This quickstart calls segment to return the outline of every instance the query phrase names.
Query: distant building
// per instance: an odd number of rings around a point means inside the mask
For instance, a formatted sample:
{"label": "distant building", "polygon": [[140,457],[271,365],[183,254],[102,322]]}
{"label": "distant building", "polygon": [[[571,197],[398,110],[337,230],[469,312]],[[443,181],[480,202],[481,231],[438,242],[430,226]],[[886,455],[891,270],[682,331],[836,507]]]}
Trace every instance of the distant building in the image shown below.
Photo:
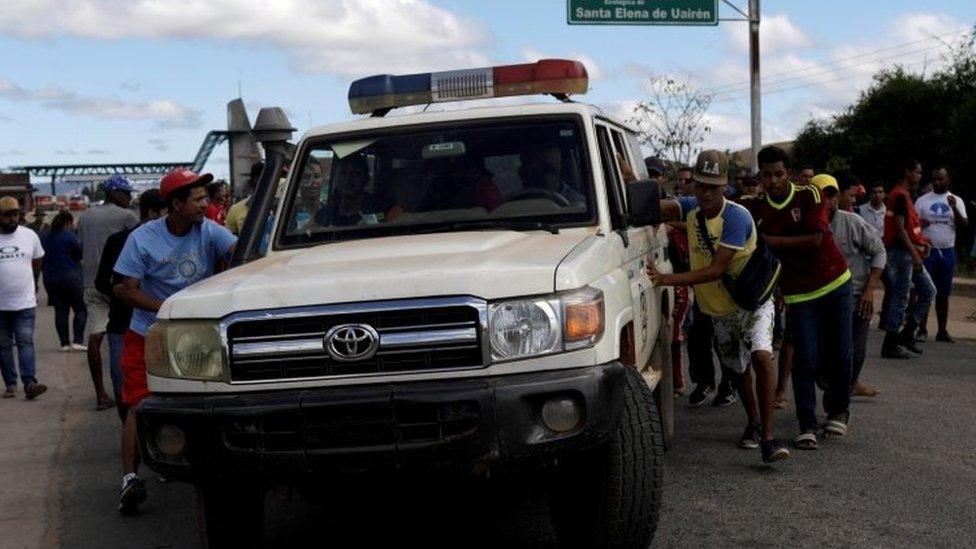
{"label": "distant building", "polygon": [[33,195],[36,189],[31,185],[29,175],[24,172],[15,172],[13,173],[0,173],[0,196],[12,196],[20,202],[22,210],[26,212],[32,210],[34,206],[33,201]]}

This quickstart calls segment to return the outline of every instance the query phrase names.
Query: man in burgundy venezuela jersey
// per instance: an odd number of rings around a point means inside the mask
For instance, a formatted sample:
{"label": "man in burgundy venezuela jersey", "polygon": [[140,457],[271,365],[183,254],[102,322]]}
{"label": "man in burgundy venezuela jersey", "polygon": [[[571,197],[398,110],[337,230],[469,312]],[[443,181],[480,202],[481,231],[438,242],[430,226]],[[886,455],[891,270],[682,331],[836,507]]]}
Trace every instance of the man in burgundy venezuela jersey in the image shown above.
{"label": "man in burgundy venezuela jersey", "polygon": [[[767,196],[742,201],[754,217],[759,232],[782,263],[781,291],[787,304],[794,346],[793,374],[792,378],[800,433],[793,441],[798,449],[814,450],[818,448],[818,437],[846,436],[850,416],[849,408],[852,370],[852,302],[851,275],[845,258],[833,239],[826,213],[825,204],[817,187],[797,184],[790,181],[789,158],[783,150],[776,147],[765,147],[758,154],[759,175]],[[819,383],[824,390],[824,407],[828,415],[823,424],[818,424],[816,412],[816,388]]]}

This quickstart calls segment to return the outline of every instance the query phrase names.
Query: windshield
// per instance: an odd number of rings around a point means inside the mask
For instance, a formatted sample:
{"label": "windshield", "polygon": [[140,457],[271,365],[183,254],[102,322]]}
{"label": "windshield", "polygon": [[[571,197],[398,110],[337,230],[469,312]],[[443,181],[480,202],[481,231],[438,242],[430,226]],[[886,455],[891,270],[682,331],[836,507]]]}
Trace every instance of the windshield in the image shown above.
{"label": "windshield", "polygon": [[287,245],[476,227],[525,229],[533,223],[558,226],[590,224],[596,216],[580,125],[577,120],[549,121],[484,124],[442,129],[403,129],[395,134],[364,136],[339,141],[314,143],[307,148],[299,165],[299,184],[291,187],[283,213],[287,223],[278,230],[280,244]]}

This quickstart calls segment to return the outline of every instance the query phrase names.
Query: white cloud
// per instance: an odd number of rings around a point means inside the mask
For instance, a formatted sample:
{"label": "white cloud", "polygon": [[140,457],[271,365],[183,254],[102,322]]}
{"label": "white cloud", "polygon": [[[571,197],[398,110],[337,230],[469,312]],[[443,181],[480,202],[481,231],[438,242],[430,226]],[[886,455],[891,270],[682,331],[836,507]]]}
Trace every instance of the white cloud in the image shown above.
{"label": "white cloud", "polygon": [[487,65],[487,58],[483,52],[492,40],[488,28],[478,22],[460,17],[425,0],[283,0],[275,2],[241,2],[237,0],[184,0],[176,3],[151,0],[6,0],[0,14],[0,33],[25,38],[43,38],[65,36],[100,39],[145,38],[196,38],[248,43],[279,48],[289,53],[295,68],[302,71],[358,76],[381,72],[406,72]]}
{"label": "white cloud", "polygon": [[[788,15],[784,14],[763,15],[760,25],[760,53],[767,52],[771,54],[806,48],[812,45],[812,42],[801,29],[792,22]],[[737,53],[748,54],[749,50],[749,25],[745,23],[732,23],[724,26],[730,49]]]}
{"label": "white cloud", "polygon": [[605,78],[609,75],[598,62],[590,56],[579,53],[570,53],[562,55],[552,55],[546,54],[534,48],[526,47],[522,49],[521,53],[525,60],[529,62],[534,62],[541,59],[562,58],[580,61],[586,68],[589,79],[592,81],[600,80]]}
{"label": "white cloud", "polygon": [[40,89],[24,88],[7,79],[0,77],[0,98],[16,101],[36,102],[46,109],[58,110],[72,114],[89,116],[103,120],[154,120],[159,128],[195,128],[201,125],[202,111],[184,106],[168,99],[151,99],[144,101],[126,101],[114,98],[85,97],[59,87],[51,87]]}

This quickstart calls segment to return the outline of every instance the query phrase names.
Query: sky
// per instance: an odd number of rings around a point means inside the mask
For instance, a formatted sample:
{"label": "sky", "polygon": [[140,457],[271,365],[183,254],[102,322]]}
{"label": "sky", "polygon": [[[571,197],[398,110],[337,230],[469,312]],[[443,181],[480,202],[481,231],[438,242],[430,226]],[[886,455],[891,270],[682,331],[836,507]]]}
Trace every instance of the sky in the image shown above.
{"label": "sky", "polygon": [[[346,98],[350,81],[377,73],[401,74],[525,62],[545,57],[573,58],[587,65],[591,90],[579,100],[597,105],[618,118],[627,119],[637,102],[648,99],[648,76],[666,75],[714,96],[707,116],[711,129],[704,146],[733,150],[749,146],[748,46],[746,22],[724,21],[713,27],[609,26],[567,25],[565,0],[264,0],[4,0],[0,13],[0,153],[0,169],[18,165],[191,161],[209,129],[226,129],[226,102],[242,96],[252,121],[262,106],[282,106],[298,130],[352,119]],[[976,2],[965,0],[902,1],[764,0],[762,6],[763,141],[790,140],[808,120],[829,118],[853,102],[878,70],[898,64],[915,73],[938,71],[949,45],[965,36],[976,20]],[[206,168],[219,177],[227,174],[227,150],[217,148]],[[722,18],[740,17],[723,2],[719,2]],[[747,0],[731,1],[746,10]]]}

